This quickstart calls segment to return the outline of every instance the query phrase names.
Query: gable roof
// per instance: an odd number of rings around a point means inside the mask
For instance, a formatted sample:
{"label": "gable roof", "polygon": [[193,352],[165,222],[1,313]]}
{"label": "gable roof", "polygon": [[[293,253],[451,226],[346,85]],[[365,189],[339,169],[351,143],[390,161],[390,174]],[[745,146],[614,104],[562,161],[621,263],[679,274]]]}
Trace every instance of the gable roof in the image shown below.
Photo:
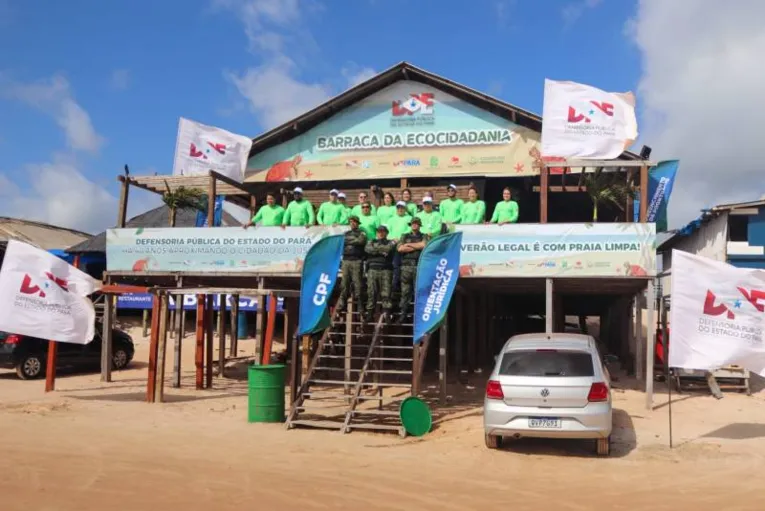
{"label": "gable roof", "polygon": [[[250,153],[250,157],[276,145],[286,142],[306,132],[341,111],[361,100],[399,81],[410,80],[419,82],[441,90],[457,98],[512,122],[541,133],[542,117],[538,115],[466,86],[402,61],[398,64],[355,86],[301,115],[254,138]],[[640,160],[637,154],[625,150],[620,159]]]}
{"label": "gable roof", "polygon": [[46,250],[55,249],[63,249],[73,244],[89,239],[92,235],[84,232],[40,222],[23,219],[7,217],[0,217],[0,241],[6,242],[7,240],[14,239],[28,243]]}

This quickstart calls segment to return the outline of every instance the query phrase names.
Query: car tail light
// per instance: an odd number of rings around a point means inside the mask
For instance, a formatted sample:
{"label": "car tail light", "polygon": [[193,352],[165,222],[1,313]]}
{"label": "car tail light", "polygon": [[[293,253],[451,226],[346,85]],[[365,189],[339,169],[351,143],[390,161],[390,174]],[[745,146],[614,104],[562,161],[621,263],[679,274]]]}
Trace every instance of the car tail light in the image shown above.
{"label": "car tail light", "polygon": [[18,335],[14,334],[11,334],[6,337],[5,341],[5,344],[13,344],[11,345],[19,344],[21,341],[22,337]]}
{"label": "car tail light", "polygon": [[489,380],[487,384],[486,391],[486,397],[489,399],[496,399],[503,400],[504,396],[500,382],[495,380]]}
{"label": "car tail light", "polygon": [[607,401],[609,394],[609,388],[605,383],[601,382],[597,382],[592,384],[588,396],[588,402],[598,402]]}
{"label": "car tail light", "polygon": [[557,353],[558,350],[556,349],[537,349],[536,352],[550,352]]}

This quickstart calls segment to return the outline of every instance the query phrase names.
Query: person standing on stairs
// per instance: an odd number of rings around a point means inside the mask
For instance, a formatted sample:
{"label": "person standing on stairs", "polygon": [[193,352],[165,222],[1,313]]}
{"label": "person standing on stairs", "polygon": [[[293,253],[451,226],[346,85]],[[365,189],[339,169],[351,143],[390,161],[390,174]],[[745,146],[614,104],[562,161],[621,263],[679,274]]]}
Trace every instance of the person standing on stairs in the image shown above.
{"label": "person standing on stairs", "polygon": [[366,234],[359,227],[359,218],[352,214],[349,218],[350,229],[344,233],[344,244],[341,268],[342,273],[341,292],[335,308],[335,313],[340,314],[346,309],[348,296],[352,295],[355,309],[360,311],[362,304],[363,282],[363,263],[367,238]]}
{"label": "person standing on stairs", "polygon": [[399,305],[399,322],[403,324],[409,315],[409,307],[414,297],[414,292],[416,281],[417,266],[421,253],[429,239],[429,237],[421,231],[422,220],[418,217],[414,217],[411,222],[411,232],[402,236],[398,246],[397,250],[402,256],[400,273],[401,287],[401,297]]}
{"label": "person standing on stairs", "polygon": [[365,248],[367,260],[367,282],[368,288],[366,309],[364,318],[367,323],[372,321],[375,307],[378,299],[381,301],[383,314],[390,314],[392,308],[391,293],[393,274],[393,259],[396,252],[396,245],[394,241],[387,239],[388,233],[388,227],[384,224],[377,227],[376,238],[368,242]]}

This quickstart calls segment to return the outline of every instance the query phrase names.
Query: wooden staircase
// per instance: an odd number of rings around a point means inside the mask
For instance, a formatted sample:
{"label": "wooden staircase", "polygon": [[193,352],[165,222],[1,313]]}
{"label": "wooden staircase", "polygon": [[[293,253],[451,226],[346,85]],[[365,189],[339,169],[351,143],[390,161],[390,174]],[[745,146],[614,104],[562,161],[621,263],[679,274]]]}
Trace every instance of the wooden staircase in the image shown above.
{"label": "wooden staircase", "polygon": [[324,333],[318,343],[307,373],[288,416],[286,425],[288,429],[298,426],[339,430],[344,433],[357,430],[391,431],[405,437],[405,431],[399,417],[400,402],[411,395],[412,383],[412,357],[413,353],[411,325],[407,325],[411,333],[392,333],[395,329],[403,332],[406,326],[388,324],[392,318],[383,313],[378,316],[375,324],[363,324],[358,313],[348,312],[335,317],[331,325]]}

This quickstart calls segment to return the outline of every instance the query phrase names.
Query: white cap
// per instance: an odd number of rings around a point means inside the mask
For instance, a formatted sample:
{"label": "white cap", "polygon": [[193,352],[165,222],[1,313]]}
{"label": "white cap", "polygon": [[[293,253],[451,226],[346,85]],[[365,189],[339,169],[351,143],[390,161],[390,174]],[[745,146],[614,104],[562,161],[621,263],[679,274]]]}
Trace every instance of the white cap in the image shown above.
{"label": "white cap", "polygon": [[398,201],[396,204],[397,207],[406,207],[406,202],[404,201]]}
{"label": "white cap", "polygon": [[428,196],[424,196],[422,200],[423,203],[432,203],[433,201],[432,197]]}
{"label": "white cap", "polygon": [[303,189],[299,186],[294,188],[293,193],[298,193],[302,194],[303,193]]}
{"label": "white cap", "polygon": [[342,198],[344,199],[346,198],[346,194],[344,192],[340,192],[337,194],[338,198]]}
{"label": "white cap", "polygon": [[329,194],[332,194],[339,195],[339,191],[338,190],[333,188],[333,189],[330,190]]}
{"label": "white cap", "polygon": [[449,184],[447,188],[455,190],[457,190],[457,186],[453,184]]}

